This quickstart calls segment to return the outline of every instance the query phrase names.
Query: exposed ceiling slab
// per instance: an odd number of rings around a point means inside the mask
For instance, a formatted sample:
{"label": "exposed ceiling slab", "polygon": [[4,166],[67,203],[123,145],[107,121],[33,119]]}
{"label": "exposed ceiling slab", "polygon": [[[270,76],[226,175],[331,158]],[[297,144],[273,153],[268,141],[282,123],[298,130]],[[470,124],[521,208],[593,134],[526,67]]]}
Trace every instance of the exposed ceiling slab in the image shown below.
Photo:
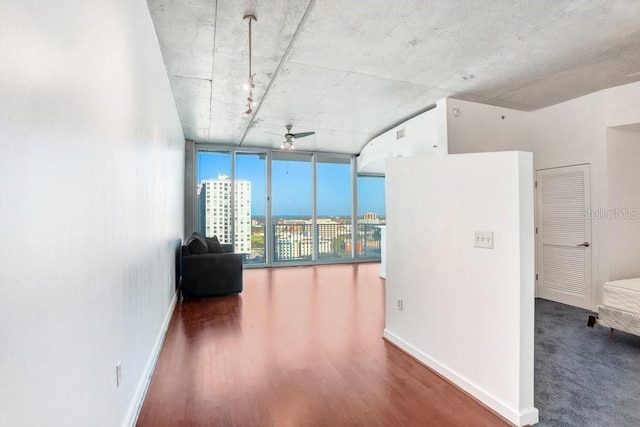
{"label": "exposed ceiling slab", "polygon": [[[640,80],[640,20],[640,2],[632,0],[483,1],[357,0],[301,1],[297,0],[245,1],[223,0],[147,0],[186,137],[201,142],[248,147],[279,148],[287,124],[293,124],[294,132],[315,131],[316,135],[296,141],[297,149],[358,154],[364,145],[380,131],[435,104],[440,98],[451,97],[526,111],[532,111],[602,89]],[[258,17],[253,26],[253,68],[256,86],[254,94],[260,104],[249,117],[243,117],[247,94],[241,88],[248,78],[248,26],[243,16],[250,12]]]}

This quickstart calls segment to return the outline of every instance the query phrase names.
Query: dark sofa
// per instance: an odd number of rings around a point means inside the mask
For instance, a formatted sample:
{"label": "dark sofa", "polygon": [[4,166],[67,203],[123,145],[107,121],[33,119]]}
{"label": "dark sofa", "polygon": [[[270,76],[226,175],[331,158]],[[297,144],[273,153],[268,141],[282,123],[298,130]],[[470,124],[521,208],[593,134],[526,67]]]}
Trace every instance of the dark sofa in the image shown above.
{"label": "dark sofa", "polygon": [[181,293],[184,298],[194,298],[235,294],[242,292],[243,288],[243,267],[241,254],[232,253],[232,245],[222,245],[215,236],[207,239],[198,233],[193,233],[182,248],[182,258],[181,265],[182,274]]}

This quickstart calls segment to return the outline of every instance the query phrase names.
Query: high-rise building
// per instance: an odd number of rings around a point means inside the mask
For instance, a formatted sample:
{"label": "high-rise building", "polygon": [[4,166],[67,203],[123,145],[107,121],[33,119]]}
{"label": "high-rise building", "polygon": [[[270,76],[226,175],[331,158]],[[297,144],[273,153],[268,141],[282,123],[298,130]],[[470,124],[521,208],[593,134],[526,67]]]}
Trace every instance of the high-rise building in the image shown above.
{"label": "high-rise building", "polygon": [[[235,179],[233,198],[234,207],[232,212],[232,180],[226,175],[220,173],[216,179],[202,180],[198,188],[200,223],[201,232],[208,237],[216,235],[221,243],[234,243],[234,252],[251,254],[251,181]],[[234,228],[232,231],[232,213],[235,218]]]}

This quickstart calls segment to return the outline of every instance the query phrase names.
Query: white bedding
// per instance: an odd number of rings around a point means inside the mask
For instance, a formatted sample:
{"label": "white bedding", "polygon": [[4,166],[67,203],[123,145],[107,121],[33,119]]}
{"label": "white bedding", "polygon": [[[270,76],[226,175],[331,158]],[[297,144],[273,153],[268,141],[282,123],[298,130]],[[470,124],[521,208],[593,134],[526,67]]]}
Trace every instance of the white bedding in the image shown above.
{"label": "white bedding", "polygon": [[605,283],[603,289],[603,305],[607,307],[625,311],[628,312],[640,314],[640,278],[636,278],[632,279],[620,280]]}

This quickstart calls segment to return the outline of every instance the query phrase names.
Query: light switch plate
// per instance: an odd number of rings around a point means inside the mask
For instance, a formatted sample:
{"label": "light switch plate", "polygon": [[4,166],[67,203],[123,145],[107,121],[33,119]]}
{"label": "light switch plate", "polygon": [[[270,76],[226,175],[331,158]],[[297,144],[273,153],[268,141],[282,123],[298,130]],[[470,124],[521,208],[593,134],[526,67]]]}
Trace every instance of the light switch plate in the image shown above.
{"label": "light switch plate", "polygon": [[494,249],[493,236],[493,231],[474,231],[474,246],[480,248]]}

